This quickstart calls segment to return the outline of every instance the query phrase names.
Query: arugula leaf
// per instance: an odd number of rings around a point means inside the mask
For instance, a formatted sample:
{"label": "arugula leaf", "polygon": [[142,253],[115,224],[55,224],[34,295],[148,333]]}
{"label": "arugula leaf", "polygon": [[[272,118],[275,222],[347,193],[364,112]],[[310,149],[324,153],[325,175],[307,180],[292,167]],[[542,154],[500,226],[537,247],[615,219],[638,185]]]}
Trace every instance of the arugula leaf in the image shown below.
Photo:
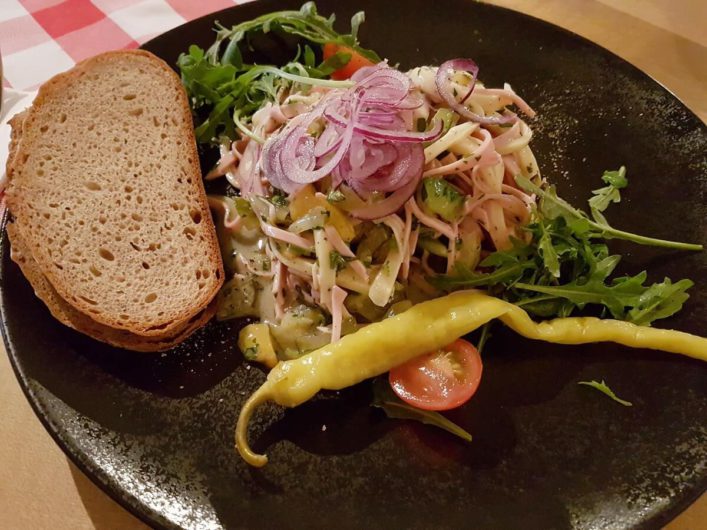
{"label": "arugula leaf", "polygon": [[330,76],[335,71],[345,66],[350,60],[352,56],[350,53],[339,51],[322,62],[317,68],[307,68],[308,73],[314,77],[321,78]]}
{"label": "arugula leaf", "polygon": [[[335,87],[350,87],[352,82],[325,79],[328,69],[307,68],[298,63],[291,62],[281,68],[265,65],[250,66],[241,71],[231,64],[213,64],[208,61],[203,50],[195,46],[191,46],[188,54],[179,55],[178,63],[183,83],[190,97],[192,109],[198,110],[203,107],[210,109],[208,116],[195,130],[198,143],[208,143],[222,135],[234,139],[236,134],[235,121],[239,120],[241,130],[245,121],[266,102],[275,100],[280,87],[294,83]],[[238,109],[234,120],[232,113],[234,109]]]}
{"label": "arugula leaf", "polygon": [[[689,280],[681,280],[675,283],[666,278],[663,282],[646,285],[647,275],[645,271],[631,277],[611,278],[620,260],[619,255],[610,255],[608,247],[602,240],[607,222],[598,210],[592,209],[594,221],[555,194],[554,189],[542,190],[526,181],[521,183],[541,197],[531,223],[525,227],[530,236],[528,243],[514,240],[512,249],[491,253],[480,264],[481,272],[458,266],[450,274],[434,276],[428,280],[442,290],[478,287],[487,287],[491,293],[522,307],[531,314],[542,318],[565,317],[590,305],[598,305],[609,311],[614,318],[625,320],[641,325],[649,325],[656,320],[674,315],[689,297],[686,291],[694,284]],[[622,171],[605,173],[605,182],[621,185]]]}
{"label": "arugula leaf", "polygon": [[305,45],[304,50],[304,65],[307,67],[314,67],[316,59],[314,52],[309,45]]}
{"label": "arugula leaf", "polygon": [[594,220],[589,219],[585,213],[571,205],[566,201],[558,196],[553,186],[544,189],[518,174],[515,178],[517,184],[528,193],[534,193],[540,197],[540,210],[545,217],[552,219],[562,217],[568,222],[579,222],[584,226],[596,232],[598,236],[607,239],[613,238],[627,240],[639,244],[684,250],[703,250],[703,245],[670,241],[642,236],[616,229],[609,225],[604,216],[595,216]]}
{"label": "arugula leaf", "polygon": [[350,36],[355,40],[357,40],[358,32],[360,26],[365,20],[365,14],[363,11],[359,11],[352,16],[351,23],[351,31]]}
{"label": "arugula leaf", "polygon": [[[365,18],[361,12],[352,18],[351,34],[339,34],[333,28],[333,16],[327,19],[319,15],[314,4],[310,1],[297,11],[281,11],[267,14],[229,29],[217,24],[217,41],[206,51],[193,45],[178,58],[177,65],[197,119],[196,136],[199,143],[219,142],[222,135],[234,140],[238,134],[254,137],[246,124],[254,113],[267,102],[275,100],[280,89],[297,84],[346,88],[353,84],[349,81],[338,81],[327,79],[334,71],[346,65],[351,58],[351,53],[340,51],[317,65],[315,52],[310,44],[320,45],[331,41],[346,46],[376,62],[381,61],[375,52],[360,47],[356,37],[358,28]],[[249,37],[256,32],[268,33],[275,30],[301,38],[305,41],[298,49],[293,61],[280,68],[269,65],[244,65],[240,45],[249,44]],[[226,42],[225,50],[221,53],[222,45]]]}
{"label": "arugula leaf", "polygon": [[612,203],[619,203],[621,199],[620,189],[628,187],[628,181],[626,177],[626,170],[625,166],[621,166],[617,171],[605,171],[601,178],[608,186],[592,191],[593,197],[588,200],[591,211],[603,212]]}
{"label": "arugula leaf", "polygon": [[678,312],[689,297],[685,291],[694,285],[692,281],[685,279],[679,281],[674,284],[666,277],[663,282],[654,284],[644,291],[639,297],[638,304],[629,311],[627,320],[639,325],[650,325],[653,321],[671,316]]}
{"label": "arugula leaf", "polygon": [[522,273],[525,267],[523,263],[510,264],[499,268],[495,271],[490,273],[477,273],[460,264],[455,265],[454,273],[449,275],[441,275],[428,278],[429,282],[437,288],[450,290],[456,288],[467,288],[487,286],[493,286],[517,279]]}
{"label": "arugula leaf", "polygon": [[[558,253],[555,246],[553,244],[551,231],[550,233],[542,222],[537,225],[541,235],[538,241],[538,251],[542,257],[545,268],[556,278],[560,278],[560,265]],[[567,246],[562,250],[567,251]]]}
{"label": "arugula leaf", "polygon": [[622,405],[629,407],[634,406],[631,402],[621,399],[607,386],[603,379],[600,383],[592,379],[592,381],[581,381],[576,384],[592,387],[603,393],[613,400]]}
{"label": "arugula leaf", "polygon": [[[514,288],[527,290],[545,294],[558,298],[565,298],[581,309],[588,304],[595,304],[602,305],[608,308],[614,318],[632,321],[631,312],[639,308],[640,300],[643,293],[652,290],[654,295],[650,298],[661,304],[663,300],[663,290],[657,283],[648,288],[643,285],[646,278],[645,271],[635,276],[615,280],[609,285],[605,284],[606,279],[603,273],[594,273],[587,282],[575,281],[557,286],[532,285],[518,282],[514,284]],[[647,312],[641,320],[642,324],[649,325],[654,315],[661,318],[657,313]],[[686,288],[693,284],[687,280],[682,280],[687,283]],[[688,297],[683,288],[681,293]],[[633,308],[627,313],[625,308]]]}
{"label": "arugula leaf", "polygon": [[481,329],[481,333],[478,341],[476,347],[479,353],[481,354],[487,342],[492,335],[490,331],[491,326],[494,321],[490,321],[483,325]]}
{"label": "arugula leaf", "polygon": [[374,396],[372,405],[383,410],[389,418],[412,420],[437,427],[457,436],[468,442],[472,442],[472,435],[439,413],[434,411],[430,411],[419,409],[405,403],[396,396],[384,378],[377,378],[373,383],[373,392]]}
{"label": "arugula leaf", "polygon": [[[229,50],[236,47],[243,41],[248,39],[249,35],[259,31],[265,33],[277,30],[300,37],[309,42],[322,45],[331,42],[350,47],[363,56],[374,62],[380,62],[380,58],[373,50],[365,49],[359,45],[357,37],[359,28],[365,19],[364,12],[357,12],[351,19],[351,32],[347,34],[340,34],[333,29],[334,14],[327,19],[318,14],[315,2],[307,2],[298,10],[286,10],[269,13],[256,18],[236,25],[230,28],[217,24],[217,39],[207,52],[207,56],[212,63],[224,62],[228,55]],[[223,55],[219,56],[220,49],[224,41],[228,41],[227,47]]]}

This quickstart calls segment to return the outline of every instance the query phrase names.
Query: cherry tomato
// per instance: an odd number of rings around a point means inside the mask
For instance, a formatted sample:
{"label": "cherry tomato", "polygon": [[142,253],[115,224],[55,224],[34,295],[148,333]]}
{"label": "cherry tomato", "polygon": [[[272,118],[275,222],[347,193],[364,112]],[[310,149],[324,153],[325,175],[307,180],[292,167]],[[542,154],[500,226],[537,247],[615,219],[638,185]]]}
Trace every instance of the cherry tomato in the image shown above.
{"label": "cherry tomato", "polygon": [[333,56],[338,52],[343,52],[351,55],[349,62],[344,66],[331,74],[331,78],[337,80],[343,80],[348,79],[358,70],[363,67],[375,65],[374,63],[368,59],[364,57],[354,50],[346,46],[333,43],[326,43],[323,47],[323,58],[326,60]]}
{"label": "cherry tomato", "polygon": [[422,355],[391,370],[389,374],[390,385],[394,391],[402,400],[415,407],[427,410],[449,410],[457,407],[469,400],[478,388],[482,374],[483,366],[479,352],[470,342],[459,339],[440,350]]}

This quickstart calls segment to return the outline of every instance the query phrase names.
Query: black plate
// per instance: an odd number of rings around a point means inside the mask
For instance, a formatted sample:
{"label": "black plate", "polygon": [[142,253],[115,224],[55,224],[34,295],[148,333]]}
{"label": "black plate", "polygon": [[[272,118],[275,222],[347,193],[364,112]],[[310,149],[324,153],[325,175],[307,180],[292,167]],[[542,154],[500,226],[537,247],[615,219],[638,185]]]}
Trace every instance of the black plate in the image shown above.
{"label": "black plate", "polygon": [[[707,484],[707,381],[704,366],[686,358],[610,345],[563,347],[527,341],[498,329],[487,350],[484,381],[471,404],[449,415],[475,435],[469,446],[444,433],[407,422],[389,420],[368,405],[370,388],[366,384],[320,398],[287,413],[274,407],[260,415],[252,433],[256,449],[269,451],[271,463],[261,471],[248,468],[234,453],[232,430],[240,404],[263,381],[264,373],[243,363],[235,347],[236,327],[211,325],[169,354],[146,355],[114,350],[66,329],[51,318],[9,258],[7,241],[2,242],[2,318],[7,349],[29,401],[51,434],[77,465],[108,493],[147,522],[158,527],[341,528],[596,528],[659,527],[703,493]],[[360,39],[403,68],[468,55],[480,64],[482,79],[493,86],[508,80],[539,112],[533,145],[543,172],[571,200],[581,205],[604,169],[627,164],[631,183],[623,202],[608,215],[617,226],[658,236],[707,243],[707,132],[705,126],[665,89],[611,53],[559,28],[513,12],[463,0],[355,0],[320,0],[320,12],[336,12],[344,22],[359,8],[367,12]],[[706,333],[707,254],[669,252],[616,243],[628,273],[649,267],[655,279],[689,277],[700,281],[681,315],[662,324],[695,333]],[[214,19],[229,24],[300,2],[263,0],[200,19],[160,36],[145,46],[171,63],[190,43],[210,44]],[[603,378],[635,406],[626,409],[576,382]]]}

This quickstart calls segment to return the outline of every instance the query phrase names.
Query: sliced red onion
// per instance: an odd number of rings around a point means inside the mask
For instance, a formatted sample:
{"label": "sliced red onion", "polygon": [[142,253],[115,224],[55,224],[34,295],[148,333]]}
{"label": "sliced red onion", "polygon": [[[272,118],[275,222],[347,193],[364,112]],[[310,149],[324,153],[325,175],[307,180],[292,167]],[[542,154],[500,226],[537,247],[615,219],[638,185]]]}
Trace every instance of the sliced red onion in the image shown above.
{"label": "sliced red onion", "polygon": [[419,144],[404,144],[405,148],[410,149],[409,156],[400,156],[391,172],[393,178],[399,186],[387,197],[379,202],[369,203],[365,206],[350,210],[351,215],[364,220],[377,219],[398,211],[414,192],[421,177],[424,161],[423,147]]}
{"label": "sliced red onion", "polygon": [[402,120],[399,119],[398,116],[391,112],[378,111],[376,112],[362,112],[359,117],[361,122],[369,125],[393,127],[399,124],[402,125]]}
{"label": "sliced red onion", "polygon": [[297,191],[303,185],[292,182],[285,177],[279,155],[282,150],[282,146],[284,139],[280,134],[271,137],[266,143],[263,150],[262,159],[262,169],[264,176],[272,186],[291,194]]}
{"label": "sliced red onion", "polygon": [[371,84],[373,80],[377,81],[377,87],[384,86],[391,86],[396,83],[401,86],[405,87],[409,86],[410,82],[409,78],[403,73],[395,69],[388,66],[384,61],[371,67],[365,67],[358,70],[350,79],[357,83],[357,89],[367,88]]}
{"label": "sliced red onion", "polygon": [[383,169],[384,176],[388,175],[390,168],[400,154],[395,145],[391,144],[385,144],[373,146],[361,139],[362,143],[358,153],[352,146],[350,156],[342,162],[339,168],[340,172],[346,177],[346,181],[350,183],[356,190],[359,194],[366,195],[370,192],[375,191],[385,191],[362,185],[366,181],[379,172]]}
{"label": "sliced red onion", "polygon": [[[345,182],[364,198],[374,192],[394,192],[390,197],[366,207],[372,211],[362,215],[376,218],[400,207],[409,196],[410,183],[419,181],[424,163],[423,142],[434,140],[442,133],[442,122],[435,122],[430,132],[411,132],[412,110],[423,104],[418,96],[410,96],[411,82],[405,74],[381,64],[359,70],[352,78],[357,84],[349,90],[330,90],[309,113],[297,115],[277,134],[270,138],[263,148],[262,171],[272,185],[291,194],[307,183],[315,182],[328,175],[332,175],[333,185]],[[326,120],[327,126],[317,139],[309,133],[310,126],[320,120]]]}
{"label": "sliced red onion", "polygon": [[[502,124],[515,122],[518,117],[514,114],[507,114],[500,116],[482,116],[475,113],[470,110],[463,104],[473,92],[475,85],[479,69],[474,60],[458,58],[444,62],[438,69],[435,78],[435,84],[439,94],[449,106],[452,110],[474,122],[485,124]],[[448,88],[449,82],[449,74],[456,70],[469,72],[472,76],[469,92],[463,98],[461,103],[457,101],[455,97]]]}
{"label": "sliced red onion", "polygon": [[[373,138],[398,142],[411,142],[418,143],[432,141],[436,140],[441,134],[443,129],[443,123],[439,120],[435,120],[433,127],[430,131],[422,132],[412,132],[396,130],[390,130],[369,126],[359,122],[354,124],[354,129],[358,132],[369,138]],[[346,125],[346,120],[341,116],[331,111],[327,110],[325,113],[325,117],[332,122],[342,127]]]}
{"label": "sliced red onion", "polygon": [[318,139],[315,146],[314,155],[319,158],[331,153],[338,147],[341,139],[341,134],[335,126],[327,126]]}
{"label": "sliced red onion", "polygon": [[[312,183],[330,174],[339,163],[346,153],[350,145],[353,135],[359,109],[355,106],[351,111],[351,115],[341,136],[340,142],[336,150],[323,166],[315,169],[313,147],[314,141],[307,131],[307,128],[315,119],[305,119],[306,125],[298,125],[297,132],[285,140],[281,157],[286,157],[283,161],[283,168],[290,180],[300,183]],[[302,145],[302,141],[312,143],[305,144],[307,148],[296,154],[296,156],[291,156],[297,146]],[[304,165],[299,161],[305,161]]]}
{"label": "sliced red onion", "polygon": [[390,164],[382,167],[365,180],[357,182],[352,182],[355,188],[359,188],[371,192],[375,191],[386,192],[391,192],[402,186],[409,180],[421,174],[424,166],[424,152],[421,144],[394,144],[397,153]]}
{"label": "sliced red onion", "polygon": [[401,103],[398,107],[401,110],[415,110],[421,107],[425,104],[425,100],[422,96],[414,94],[409,94],[405,101]]}
{"label": "sliced red onion", "polygon": [[367,78],[371,75],[388,67],[385,62],[381,62],[375,65],[363,67],[358,70],[352,75],[350,79],[355,82],[359,83]]}

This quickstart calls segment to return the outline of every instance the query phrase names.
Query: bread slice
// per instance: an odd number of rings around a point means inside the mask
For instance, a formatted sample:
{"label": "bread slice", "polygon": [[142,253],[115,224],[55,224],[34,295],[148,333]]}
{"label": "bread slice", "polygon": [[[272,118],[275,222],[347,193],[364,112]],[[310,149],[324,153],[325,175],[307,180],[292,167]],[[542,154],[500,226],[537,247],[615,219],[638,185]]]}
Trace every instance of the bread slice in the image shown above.
{"label": "bread slice", "polygon": [[44,84],[22,122],[8,172],[7,206],[14,217],[18,234],[41,272],[61,299],[98,323],[145,337],[162,337],[173,334],[210,304],[223,282],[224,275],[217,238],[203,188],[187,97],[176,74],[161,60],[145,51],[109,52],[87,60]]}
{"label": "bread slice", "polygon": [[37,295],[45,304],[53,316],[63,324],[100,341],[119,347],[135,351],[149,352],[166,350],[181,342],[211,319],[215,313],[216,305],[214,301],[204,310],[184,323],[170,335],[147,337],[136,335],[124,330],[115,329],[96,322],[67,303],[56,291],[44,276],[22,240],[15,223],[9,223],[6,228],[11,244],[11,258],[17,264]]}
{"label": "bread slice", "polygon": [[12,176],[14,165],[14,159],[18,149],[21,138],[22,130],[22,126],[24,119],[28,113],[27,109],[13,116],[8,122],[11,128],[11,132],[10,143],[8,149],[8,156],[6,162],[6,178],[9,180]]}
{"label": "bread slice", "polygon": [[[99,323],[77,310],[62,299],[43,274],[21,238],[15,223],[10,223],[5,227],[11,244],[11,257],[18,265],[37,295],[45,304],[53,316],[63,324],[95,339],[121,348],[143,352],[155,352],[167,350],[184,341],[195,331],[207,323],[214,315],[216,311],[215,299],[202,311],[173,330],[171,335],[145,337],[133,334],[127,331],[114,329]],[[7,175],[10,176],[14,165],[13,160],[18,148],[22,135],[22,124],[28,112],[26,109],[12,118],[9,122],[11,126],[11,136],[7,164]]]}

